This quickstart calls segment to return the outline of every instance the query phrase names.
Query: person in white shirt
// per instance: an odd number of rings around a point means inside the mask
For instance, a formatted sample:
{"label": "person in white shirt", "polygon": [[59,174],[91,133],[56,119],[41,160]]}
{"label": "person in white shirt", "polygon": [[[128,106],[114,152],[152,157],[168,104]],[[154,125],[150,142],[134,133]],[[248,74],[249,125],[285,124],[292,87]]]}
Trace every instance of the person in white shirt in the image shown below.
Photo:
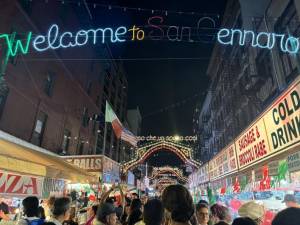
{"label": "person in white shirt", "polygon": [[44,220],[39,218],[39,201],[37,197],[33,196],[29,196],[22,201],[23,209],[23,213],[24,215],[18,220],[17,225],[39,225],[43,224]]}
{"label": "person in white shirt", "polygon": [[52,215],[50,219],[46,222],[51,222],[46,224],[49,224],[62,225],[64,221],[69,219],[70,215],[71,199],[67,197],[62,197],[60,198],[56,198],[52,209]]}

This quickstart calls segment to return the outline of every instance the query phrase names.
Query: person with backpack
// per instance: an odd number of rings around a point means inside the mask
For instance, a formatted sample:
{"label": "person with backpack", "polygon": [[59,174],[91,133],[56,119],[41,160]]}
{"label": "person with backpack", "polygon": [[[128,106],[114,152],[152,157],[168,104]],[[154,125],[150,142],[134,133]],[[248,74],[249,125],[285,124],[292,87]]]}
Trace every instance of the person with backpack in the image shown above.
{"label": "person with backpack", "polygon": [[39,201],[37,197],[33,196],[29,196],[22,201],[23,209],[23,216],[18,220],[17,225],[41,225],[44,223],[44,219],[41,219],[39,216]]}

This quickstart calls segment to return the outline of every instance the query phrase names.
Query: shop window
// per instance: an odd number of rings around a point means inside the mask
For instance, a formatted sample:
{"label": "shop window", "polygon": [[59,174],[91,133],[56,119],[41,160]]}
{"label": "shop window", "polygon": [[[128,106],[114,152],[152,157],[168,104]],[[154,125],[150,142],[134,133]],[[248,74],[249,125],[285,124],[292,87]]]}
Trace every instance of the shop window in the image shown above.
{"label": "shop window", "polygon": [[33,5],[32,1],[28,0],[21,0],[20,3],[24,11],[29,15],[31,15],[32,11],[32,3]]}
{"label": "shop window", "polygon": [[62,145],[62,149],[63,153],[67,153],[68,152],[69,144],[70,144],[71,132],[67,129],[64,130],[64,135]]}
{"label": "shop window", "polygon": [[41,111],[38,113],[37,120],[36,118],[34,129],[32,135],[31,142],[36,145],[41,146],[43,138],[44,132],[46,126],[47,118],[48,117],[47,114]]}
{"label": "shop window", "polygon": [[44,89],[45,94],[49,96],[50,98],[53,94],[55,80],[55,76],[54,73],[50,72],[48,72],[46,77]]}

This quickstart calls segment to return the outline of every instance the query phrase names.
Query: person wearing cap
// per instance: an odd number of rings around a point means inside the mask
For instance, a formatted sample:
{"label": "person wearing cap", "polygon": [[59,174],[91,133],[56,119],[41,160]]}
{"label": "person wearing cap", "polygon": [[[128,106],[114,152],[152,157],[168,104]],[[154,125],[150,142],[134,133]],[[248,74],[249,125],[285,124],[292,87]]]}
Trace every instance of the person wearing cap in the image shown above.
{"label": "person wearing cap", "polygon": [[239,208],[238,213],[241,217],[248,217],[253,220],[256,224],[257,225],[263,224],[262,223],[264,219],[265,211],[264,206],[257,203],[253,201],[251,201],[244,204]]}
{"label": "person wearing cap", "polygon": [[116,225],[117,221],[116,209],[115,208],[113,204],[109,203],[103,203],[98,207],[97,214],[96,219],[97,219],[94,224],[95,225]]}
{"label": "person wearing cap", "polygon": [[297,202],[295,196],[292,194],[286,194],[284,198],[283,203],[285,203],[288,208],[292,207],[299,208],[300,208],[300,206]]}

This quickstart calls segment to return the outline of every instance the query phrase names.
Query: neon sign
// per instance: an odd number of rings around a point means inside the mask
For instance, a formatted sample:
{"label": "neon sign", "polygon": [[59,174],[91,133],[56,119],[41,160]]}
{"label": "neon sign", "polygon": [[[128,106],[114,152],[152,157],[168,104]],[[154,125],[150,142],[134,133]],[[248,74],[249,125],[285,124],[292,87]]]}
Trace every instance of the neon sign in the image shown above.
{"label": "neon sign", "polygon": [[84,30],[79,30],[75,35],[71,32],[66,32],[59,34],[59,26],[55,24],[50,27],[46,36],[39,35],[33,39],[33,48],[39,52],[48,50],[49,49],[68,48],[73,47],[77,47],[85,45],[88,43],[89,39],[92,39],[92,43],[96,45],[100,38],[101,43],[105,43],[106,36],[110,38],[111,43],[119,42],[123,42],[126,40],[120,36],[127,34],[127,28],[122,26],[118,27],[115,31],[111,28],[107,28],[101,29],[103,28]]}
{"label": "neon sign", "polygon": [[272,50],[278,41],[277,45],[280,46],[280,50],[285,53],[295,54],[299,52],[299,46],[300,48],[299,39],[290,35],[272,33],[264,32],[260,32],[256,34],[253,31],[236,29],[230,29],[224,28],[218,31],[217,38],[218,42],[225,45],[233,45],[237,37],[239,46],[244,46],[246,42],[250,42],[252,47],[256,47],[261,48]]}
{"label": "neon sign", "polygon": [[[93,44],[109,42],[112,43],[124,42],[128,40],[135,41],[143,41],[147,31],[147,35],[150,40],[160,40],[165,37],[170,41],[182,41],[195,42],[191,37],[193,34],[192,27],[185,26],[181,27],[172,25],[173,26],[163,25],[164,18],[160,16],[152,16],[147,21],[147,26],[143,29],[135,25],[131,27],[127,28],[125,26],[121,26],[114,29],[109,27],[84,30],[83,29],[76,32],[72,32],[68,31],[64,32],[60,32],[59,26],[56,24],[51,25],[45,35],[32,36],[32,32],[28,32],[25,38],[23,37],[19,40],[15,39],[16,33],[8,34],[0,34],[0,41],[3,40],[6,44],[8,52],[7,53],[7,58],[13,57],[19,53],[26,55],[29,51],[29,47],[31,44],[33,49],[39,52],[43,52],[49,50],[55,50],[61,48],[69,48],[80,47],[88,44],[89,43]],[[198,20],[196,33],[198,36],[199,40],[205,42],[200,36],[201,29],[206,29],[205,26],[210,26],[215,27],[215,22],[213,18],[209,17],[203,17]],[[186,39],[182,36],[188,37]]]}

